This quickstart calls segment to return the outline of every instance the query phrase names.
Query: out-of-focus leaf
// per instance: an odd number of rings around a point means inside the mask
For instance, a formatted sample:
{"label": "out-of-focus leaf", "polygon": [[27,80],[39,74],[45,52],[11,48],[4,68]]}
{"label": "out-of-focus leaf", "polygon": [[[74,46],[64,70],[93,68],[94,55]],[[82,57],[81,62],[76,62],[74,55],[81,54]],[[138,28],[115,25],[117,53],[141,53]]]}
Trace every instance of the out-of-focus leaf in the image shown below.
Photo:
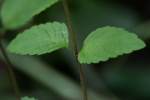
{"label": "out-of-focus leaf", "polygon": [[47,8],[51,6],[59,0],[5,0],[3,5],[2,8],[1,14],[2,16],[2,20],[5,28],[7,28],[12,29],[17,28],[25,24],[34,16],[38,14]]}
{"label": "out-of-focus leaf", "polygon": [[33,97],[29,97],[25,96],[27,97],[22,97],[21,100],[38,100]]}
{"label": "out-of-focus leaf", "polygon": [[[53,67],[49,66],[37,58],[33,57],[23,56],[15,55],[11,55],[9,54],[10,59],[17,69],[25,73],[39,82],[46,86],[50,89],[51,89],[57,93],[61,96],[65,98],[67,99],[65,100],[81,100],[81,91],[79,85],[77,85],[74,81],[67,77],[62,74],[61,73],[54,70]],[[96,93],[90,90],[87,92],[89,93],[88,95],[89,99],[94,100],[117,100],[116,97],[106,97],[102,95]],[[0,54],[0,59],[2,59],[2,57]],[[39,73],[41,74],[36,74]]]}
{"label": "out-of-focus leaf", "polygon": [[107,27],[100,28],[93,32],[85,39],[83,47],[80,52],[78,58],[81,64],[82,63],[88,63],[86,64],[93,63],[98,63],[100,61],[106,61],[110,58],[114,58],[118,56],[123,54],[127,54],[133,52],[133,51],[141,49],[145,47],[145,43],[136,36],[136,35],[129,32],[121,28],[119,28],[107,26]]}
{"label": "out-of-focus leaf", "polygon": [[146,22],[141,24],[134,28],[134,30],[141,38],[145,40],[150,39],[150,21],[148,21]]}
{"label": "out-of-focus leaf", "polygon": [[[134,69],[132,68],[133,66],[140,67],[138,66],[143,67],[143,65],[143,64],[138,63],[138,64],[134,62],[134,63],[130,64],[132,63],[127,62],[127,63],[120,66],[121,65],[117,66],[109,65],[104,66],[107,68],[105,70],[104,68],[103,74],[105,82],[109,85],[108,86],[114,90],[114,92],[119,93],[122,95],[123,94],[130,95],[130,97],[133,97],[138,99],[142,99],[147,100],[144,98],[150,98],[149,91],[150,93],[150,88],[149,83],[150,85],[150,78],[149,80],[150,75],[149,73],[149,69],[142,69],[142,67],[139,71],[138,67],[137,69]],[[116,67],[120,67],[120,69],[116,69]],[[126,67],[126,66],[130,67],[129,69],[127,68]],[[146,65],[148,68],[149,66],[150,65]],[[144,66],[145,68],[145,64]],[[108,68],[109,66],[109,70]],[[111,67],[112,66],[114,67]],[[134,97],[135,96],[137,97]]]}
{"label": "out-of-focus leaf", "polygon": [[49,53],[54,51],[58,49],[68,47],[68,33],[67,28],[64,23],[53,22],[55,23],[40,24],[42,25],[35,26],[28,30],[24,31],[24,32],[19,34],[10,44],[8,47],[8,50],[11,52],[24,55],[26,54],[33,55],[38,54],[38,55],[46,53]]}

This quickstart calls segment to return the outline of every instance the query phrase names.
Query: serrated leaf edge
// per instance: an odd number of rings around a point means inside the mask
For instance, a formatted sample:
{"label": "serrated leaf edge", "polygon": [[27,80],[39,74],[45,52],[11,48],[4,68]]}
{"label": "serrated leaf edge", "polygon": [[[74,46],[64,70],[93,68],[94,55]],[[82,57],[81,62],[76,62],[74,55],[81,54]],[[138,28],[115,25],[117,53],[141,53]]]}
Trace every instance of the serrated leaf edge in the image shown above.
{"label": "serrated leaf edge", "polygon": [[[69,40],[68,42],[69,38],[66,42],[66,46],[64,43],[65,46],[59,47],[61,48],[56,48],[52,51],[46,51],[38,54],[34,53],[19,53],[15,51],[14,51],[9,47],[11,46],[10,44],[7,48],[7,51],[9,51],[16,54],[23,55],[28,55],[32,56],[35,55],[36,56],[37,55],[38,56],[42,54],[51,53],[56,51],[60,49],[67,48],[68,48],[69,44],[69,42],[68,44]],[[22,33],[23,33],[30,30],[32,28],[39,27],[37,26],[45,25],[49,23],[54,24],[54,23],[58,23],[64,25],[66,24],[60,22],[54,21],[53,22],[49,22],[42,24],[40,24],[33,26],[30,28],[19,33],[17,37],[16,38],[20,35],[22,35]],[[12,42],[16,39],[14,39],[10,42]],[[66,28],[67,28],[67,27],[66,26]]]}
{"label": "serrated leaf edge", "polygon": [[[137,38],[137,39],[141,40],[142,44],[143,42],[143,47],[139,48],[140,49],[135,49],[129,50],[121,54],[119,54],[115,56],[111,57],[107,57],[106,59],[100,61],[99,59],[95,61],[89,62],[84,61],[80,60],[80,52],[82,52],[82,49],[84,48],[81,49],[79,53],[78,56],[78,61],[82,64],[87,64],[96,63],[108,61],[109,59],[113,59],[123,55],[131,53],[137,51],[146,47],[146,45],[138,36],[138,35],[133,34],[135,33],[129,32]],[[124,31],[128,32],[128,31],[122,28],[116,27],[115,28],[124,30]],[[109,27],[115,27],[113,26],[104,26],[100,28]],[[82,47],[84,46],[84,45],[88,38],[85,38],[85,40]],[[95,31],[89,32],[92,33],[96,32],[99,28],[98,27]]]}

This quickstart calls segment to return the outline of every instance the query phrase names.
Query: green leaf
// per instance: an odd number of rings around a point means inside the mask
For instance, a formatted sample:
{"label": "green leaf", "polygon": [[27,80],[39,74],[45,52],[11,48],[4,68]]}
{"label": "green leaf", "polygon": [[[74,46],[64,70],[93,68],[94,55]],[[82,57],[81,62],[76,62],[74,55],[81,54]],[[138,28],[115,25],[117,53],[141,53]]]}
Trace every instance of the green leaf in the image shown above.
{"label": "green leaf", "polygon": [[108,26],[100,28],[93,32],[85,39],[83,47],[80,52],[78,58],[78,59],[80,62],[81,63],[86,63],[88,64],[93,63],[97,63],[101,61],[106,61],[110,58],[114,58],[118,56],[123,54],[127,54],[133,52],[133,51],[141,49],[145,47],[145,43],[136,36],[136,35],[129,32],[121,28],[112,27]]}
{"label": "green leaf", "polygon": [[21,33],[9,44],[8,49],[11,52],[24,55],[27,54],[32,55],[36,54],[41,55],[39,54],[49,53],[58,49],[68,47],[68,33],[66,25],[62,23],[54,22],[53,23],[49,23],[43,24],[36,26],[32,27],[31,29],[27,30],[22,33]]}
{"label": "green leaf", "polygon": [[3,5],[2,8],[1,15],[3,23],[5,28],[12,29],[18,28],[19,27],[25,24],[30,20],[32,19],[32,17],[38,14],[43,11],[47,8],[51,6],[59,0],[5,0]]}
{"label": "green leaf", "polygon": [[38,100],[32,97],[30,97],[24,96],[26,97],[22,97],[21,100]]}

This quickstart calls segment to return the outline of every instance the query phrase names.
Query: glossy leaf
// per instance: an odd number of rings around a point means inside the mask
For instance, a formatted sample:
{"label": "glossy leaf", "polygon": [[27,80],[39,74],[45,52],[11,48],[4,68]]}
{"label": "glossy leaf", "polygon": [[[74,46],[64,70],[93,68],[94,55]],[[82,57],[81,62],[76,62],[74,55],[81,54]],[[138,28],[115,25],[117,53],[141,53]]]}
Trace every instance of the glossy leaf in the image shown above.
{"label": "glossy leaf", "polygon": [[145,43],[141,40],[134,34],[127,31],[121,28],[112,27],[108,26],[100,28],[93,32],[85,39],[83,47],[80,52],[78,58],[78,59],[80,62],[81,63],[86,63],[88,64],[93,63],[97,63],[101,61],[106,61],[110,58],[114,58],[118,56],[123,54],[127,54],[133,52],[133,51],[141,49],[145,47]]}
{"label": "glossy leaf", "polygon": [[17,28],[25,24],[30,20],[32,19],[32,17],[38,14],[43,11],[47,8],[51,6],[59,0],[5,0],[2,7],[1,15],[3,23],[5,28],[12,29]]}
{"label": "glossy leaf", "polygon": [[66,25],[62,23],[54,22],[53,23],[49,23],[43,24],[37,26],[33,26],[31,29],[27,30],[22,33],[21,33],[9,44],[8,49],[11,52],[24,55],[27,54],[31,55],[38,54],[38,55],[42,54],[49,53],[58,49],[63,48],[68,46],[68,33]]}

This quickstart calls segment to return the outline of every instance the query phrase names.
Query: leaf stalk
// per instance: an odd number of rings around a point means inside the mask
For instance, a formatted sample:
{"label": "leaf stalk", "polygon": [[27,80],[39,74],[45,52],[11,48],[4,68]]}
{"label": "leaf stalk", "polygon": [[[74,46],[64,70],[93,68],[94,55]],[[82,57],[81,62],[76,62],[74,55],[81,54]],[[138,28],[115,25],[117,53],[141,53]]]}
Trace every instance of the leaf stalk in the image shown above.
{"label": "leaf stalk", "polygon": [[69,41],[71,42],[69,42],[71,45],[72,50],[77,63],[79,66],[80,78],[80,82],[82,90],[82,95],[83,93],[82,100],[88,100],[87,91],[86,82],[84,74],[83,65],[79,63],[78,58],[78,52],[79,54],[77,39],[77,35],[74,31],[72,25],[72,23],[70,15],[69,7],[67,1],[68,0],[62,0],[63,4],[64,11],[67,24],[68,30],[70,34],[69,35]]}
{"label": "leaf stalk", "polygon": [[[8,56],[6,51],[2,43],[2,35],[0,38],[0,49],[4,58],[4,59],[6,62],[6,69],[8,74],[9,80],[13,88],[16,99],[16,100],[20,100],[21,96],[20,98],[20,91],[17,83],[15,74],[12,67],[13,66],[11,62],[9,57]],[[5,34],[0,34],[3,35]]]}

